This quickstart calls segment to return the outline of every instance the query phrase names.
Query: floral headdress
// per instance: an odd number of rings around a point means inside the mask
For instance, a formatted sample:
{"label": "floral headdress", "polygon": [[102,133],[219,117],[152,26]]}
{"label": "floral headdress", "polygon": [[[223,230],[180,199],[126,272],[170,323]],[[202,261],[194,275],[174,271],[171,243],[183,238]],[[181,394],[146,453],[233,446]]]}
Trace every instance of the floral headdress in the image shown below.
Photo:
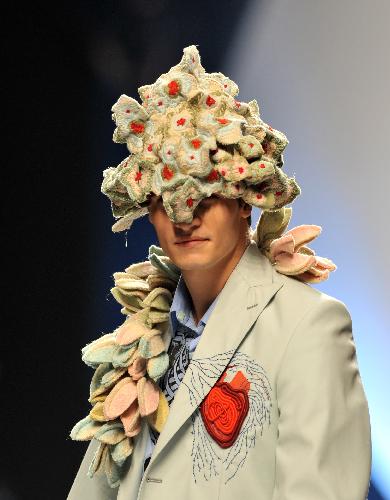
{"label": "floral headdress", "polygon": [[221,73],[207,73],[201,65],[199,53],[195,46],[186,47],[181,62],[159,77],[155,83],[138,89],[143,105],[130,97],[122,94],[112,109],[116,127],[113,138],[115,142],[126,143],[131,154],[116,167],[105,169],[102,191],[110,198],[114,217],[119,219],[113,227],[114,232],[129,229],[133,220],[147,213],[148,196],[152,193],[162,197],[166,212],[173,222],[192,222],[194,210],[202,199],[218,193],[228,198],[242,198],[249,204],[265,210],[276,210],[293,201],[301,191],[294,178],[290,178],[282,171],[283,159],[282,154],[288,142],[286,136],[260,119],[258,103],[254,100],[248,103],[237,101],[238,86]]}
{"label": "floral headdress", "polygon": [[[285,232],[293,210],[284,206],[293,201],[301,191],[294,178],[290,178],[282,171],[283,161],[282,154],[288,142],[284,134],[274,129],[261,120],[256,100],[246,103],[234,99],[238,92],[237,85],[221,73],[206,73],[200,62],[200,56],[195,46],[185,47],[182,61],[167,73],[160,76],[154,84],[139,88],[142,104],[123,94],[112,108],[116,126],[113,141],[126,144],[131,154],[117,166],[105,169],[102,190],[111,200],[113,215],[118,219],[112,231],[128,230],[135,219],[146,214],[151,192],[161,197],[168,217],[174,222],[191,222],[196,208],[202,199],[217,192],[228,198],[243,198],[245,202],[262,209],[262,214],[251,237],[278,272],[309,283],[323,282],[336,267],[331,260],[318,256],[306,245],[322,231],[320,226],[302,225]],[[157,382],[167,371],[169,362],[164,335],[168,330],[169,314],[180,271],[159,246],[151,245],[147,261],[131,265],[125,271],[114,274],[115,287],[110,291],[121,306],[126,321],[113,332],[105,335],[82,348],[82,360],[96,370],[91,382],[89,402],[93,405],[89,415],[76,424],[70,433],[73,440],[96,440],[100,443],[88,472],[90,478],[99,470],[104,471],[111,487],[117,487],[126,468],[125,464],[133,449],[133,437],[140,432],[143,418],[157,433],[162,431],[169,412],[169,406]]]}

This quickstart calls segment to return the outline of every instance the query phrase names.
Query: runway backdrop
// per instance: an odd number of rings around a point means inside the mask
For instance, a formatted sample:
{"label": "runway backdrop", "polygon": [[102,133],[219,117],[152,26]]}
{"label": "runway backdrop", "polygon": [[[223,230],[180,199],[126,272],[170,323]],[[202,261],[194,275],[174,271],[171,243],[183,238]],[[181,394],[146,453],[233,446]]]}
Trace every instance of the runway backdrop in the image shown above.
{"label": "runway backdrop", "polygon": [[[112,219],[108,201],[100,192],[103,168],[116,165],[126,154],[126,148],[111,141],[113,126],[110,107],[123,92],[135,98],[138,85],[150,83],[180,60],[184,46],[197,44],[207,72],[222,71],[240,84],[240,100],[258,99],[263,119],[286,133],[290,141],[286,151],[284,169],[300,183],[303,193],[293,204],[292,226],[306,223],[323,225],[323,233],[312,245],[318,254],[332,258],[339,268],[319,289],[345,302],[352,315],[360,369],[369,403],[373,437],[373,468],[369,500],[390,498],[388,399],[386,387],[389,376],[389,267],[386,260],[389,238],[387,215],[389,108],[389,4],[386,0],[326,2],[300,0],[187,2],[149,0],[142,2],[96,2],[84,1],[47,7],[39,3],[5,12],[5,23],[10,29],[3,47],[9,63],[5,75],[9,85],[4,102],[12,104],[8,135],[9,154],[4,157],[3,220],[3,289],[6,302],[1,357],[3,447],[0,483],[0,500],[65,498],[86,447],[67,438],[72,425],[88,412],[87,392],[92,370],[81,363],[80,350],[84,344],[116,327],[121,320],[118,305],[110,296],[113,273],[146,258],[149,245],[158,241],[146,217],[136,222],[128,236],[111,234]],[[254,209],[252,219],[254,225],[259,215]]]}

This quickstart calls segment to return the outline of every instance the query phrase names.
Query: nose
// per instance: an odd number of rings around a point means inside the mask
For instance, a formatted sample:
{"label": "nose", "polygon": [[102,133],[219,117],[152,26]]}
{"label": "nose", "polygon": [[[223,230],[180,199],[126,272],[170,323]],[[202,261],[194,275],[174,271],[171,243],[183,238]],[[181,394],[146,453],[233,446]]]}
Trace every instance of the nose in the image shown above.
{"label": "nose", "polygon": [[199,217],[196,217],[194,213],[194,215],[192,221],[188,223],[186,222],[178,222],[173,223],[173,224],[175,228],[178,232],[185,232],[185,233],[189,232],[200,225],[200,221]]}

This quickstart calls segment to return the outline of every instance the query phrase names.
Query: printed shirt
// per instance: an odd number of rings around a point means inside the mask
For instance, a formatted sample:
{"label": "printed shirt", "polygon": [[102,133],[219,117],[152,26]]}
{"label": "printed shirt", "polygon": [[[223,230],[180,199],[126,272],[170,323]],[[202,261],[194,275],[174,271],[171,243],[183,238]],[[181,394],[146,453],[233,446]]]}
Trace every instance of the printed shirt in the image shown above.
{"label": "printed shirt", "polygon": [[[195,325],[191,307],[192,301],[184,280],[181,275],[178,284],[176,288],[170,310],[170,322],[172,329],[172,337],[174,337],[176,332],[177,326],[179,322],[191,329],[197,334],[197,337],[192,340],[189,345],[189,355],[191,359],[202,333],[211,314],[217,302],[219,294],[214,300],[198,323],[198,325]],[[151,456],[154,448],[154,445],[149,435],[144,460]]]}

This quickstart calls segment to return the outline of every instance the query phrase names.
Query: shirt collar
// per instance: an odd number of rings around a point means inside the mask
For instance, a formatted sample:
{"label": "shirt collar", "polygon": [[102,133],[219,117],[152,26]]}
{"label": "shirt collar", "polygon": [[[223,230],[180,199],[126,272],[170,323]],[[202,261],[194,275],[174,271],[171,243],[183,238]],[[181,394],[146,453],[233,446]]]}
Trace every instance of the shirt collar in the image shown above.
{"label": "shirt collar", "polygon": [[188,289],[181,274],[178,282],[170,309],[170,316],[171,318],[173,331],[176,331],[177,320],[195,330],[202,329],[206,324],[216,304],[219,294],[214,300],[200,320],[197,326],[195,324],[192,315],[191,305],[192,301]]}

